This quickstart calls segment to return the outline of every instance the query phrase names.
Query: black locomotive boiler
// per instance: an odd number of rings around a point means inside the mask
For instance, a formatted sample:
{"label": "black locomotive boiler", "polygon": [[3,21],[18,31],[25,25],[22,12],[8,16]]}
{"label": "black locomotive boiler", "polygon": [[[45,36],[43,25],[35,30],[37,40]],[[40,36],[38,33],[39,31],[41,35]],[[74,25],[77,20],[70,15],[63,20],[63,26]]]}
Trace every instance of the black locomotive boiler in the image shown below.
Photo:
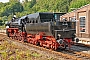
{"label": "black locomotive boiler", "polygon": [[7,25],[8,26],[7,31],[8,38],[9,37],[19,40],[24,41],[26,41],[33,44],[38,45],[52,49],[56,50],[58,48],[62,48],[64,49],[68,46],[70,49],[71,44],[74,40],[75,36],[74,33],[76,32],[75,27],[75,21],[67,21],[66,19],[60,20],[60,16],[64,14],[65,13],[51,13],[46,12],[42,13],[36,13],[27,15],[17,19],[16,18],[11,20]]}

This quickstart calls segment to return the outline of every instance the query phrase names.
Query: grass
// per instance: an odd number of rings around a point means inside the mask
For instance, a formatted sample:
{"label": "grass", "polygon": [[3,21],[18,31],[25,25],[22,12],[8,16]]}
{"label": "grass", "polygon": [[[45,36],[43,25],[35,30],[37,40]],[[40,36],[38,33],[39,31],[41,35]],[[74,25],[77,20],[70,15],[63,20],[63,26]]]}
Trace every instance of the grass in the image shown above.
{"label": "grass", "polygon": [[0,46],[0,50],[1,50],[5,47],[2,46]]}
{"label": "grass", "polygon": [[5,25],[1,25],[3,26],[0,26],[0,29],[5,29]]}
{"label": "grass", "polygon": [[14,60],[14,56],[10,56],[9,60]]}
{"label": "grass", "polygon": [[16,45],[11,42],[9,42],[5,40],[4,41],[0,41],[1,42],[0,47],[0,60],[54,60],[52,58],[48,58],[40,54],[35,51],[31,51]]}
{"label": "grass", "polygon": [[2,53],[2,58],[6,60],[8,56],[7,52],[5,51],[3,52]]}
{"label": "grass", "polygon": [[32,53],[32,56],[36,57],[40,57],[41,55],[37,53]]}

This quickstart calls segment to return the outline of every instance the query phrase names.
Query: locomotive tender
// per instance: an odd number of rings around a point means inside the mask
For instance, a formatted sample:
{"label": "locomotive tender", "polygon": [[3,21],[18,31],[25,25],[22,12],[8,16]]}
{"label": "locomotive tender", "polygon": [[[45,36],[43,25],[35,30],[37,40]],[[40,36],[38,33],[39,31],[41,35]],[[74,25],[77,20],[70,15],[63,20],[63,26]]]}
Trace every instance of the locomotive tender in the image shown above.
{"label": "locomotive tender", "polygon": [[66,19],[60,20],[59,20],[61,15],[66,14],[64,13],[51,13],[46,12],[42,13],[36,13],[27,15],[17,19],[17,18],[12,19],[12,20],[5,25],[8,26],[7,31],[8,38],[9,37],[13,38],[15,39],[23,41],[26,41],[35,45],[39,45],[45,47],[56,50],[58,48],[62,48],[64,49],[68,46],[70,49],[71,44],[74,40],[75,36],[74,33],[76,32],[75,27],[75,23],[76,25],[75,21],[67,21]]}

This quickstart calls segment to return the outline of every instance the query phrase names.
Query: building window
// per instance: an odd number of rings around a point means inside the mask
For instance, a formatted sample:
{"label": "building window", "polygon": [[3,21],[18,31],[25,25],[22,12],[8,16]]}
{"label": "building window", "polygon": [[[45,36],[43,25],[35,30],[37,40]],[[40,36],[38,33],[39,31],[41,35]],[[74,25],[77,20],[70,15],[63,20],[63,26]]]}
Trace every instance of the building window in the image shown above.
{"label": "building window", "polygon": [[85,21],[86,17],[84,16],[85,17],[80,17],[80,32],[85,32]]}

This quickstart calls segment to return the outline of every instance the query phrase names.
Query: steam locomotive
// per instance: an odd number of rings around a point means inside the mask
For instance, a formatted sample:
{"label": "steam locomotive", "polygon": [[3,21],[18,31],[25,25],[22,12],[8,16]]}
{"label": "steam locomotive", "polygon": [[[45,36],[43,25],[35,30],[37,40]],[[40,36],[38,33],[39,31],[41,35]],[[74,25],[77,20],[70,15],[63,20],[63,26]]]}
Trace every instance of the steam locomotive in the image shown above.
{"label": "steam locomotive", "polygon": [[75,23],[76,25],[75,21],[67,21],[66,19],[60,20],[60,16],[66,13],[55,13],[43,12],[41,13],[36,13],[27,15],[20,18],[15,18],[15,17],[10,21],[6,24],[7,30],[6,29],[7,36],[12,38],[15,39],[26,42],[36,45],[37,45],[49,48],[55,50],[58,48],[66,49],[66,47],[69,47],[70,49],[71,45],[75,39],[75,31],[76,33],[75,25],[76,27]]}

